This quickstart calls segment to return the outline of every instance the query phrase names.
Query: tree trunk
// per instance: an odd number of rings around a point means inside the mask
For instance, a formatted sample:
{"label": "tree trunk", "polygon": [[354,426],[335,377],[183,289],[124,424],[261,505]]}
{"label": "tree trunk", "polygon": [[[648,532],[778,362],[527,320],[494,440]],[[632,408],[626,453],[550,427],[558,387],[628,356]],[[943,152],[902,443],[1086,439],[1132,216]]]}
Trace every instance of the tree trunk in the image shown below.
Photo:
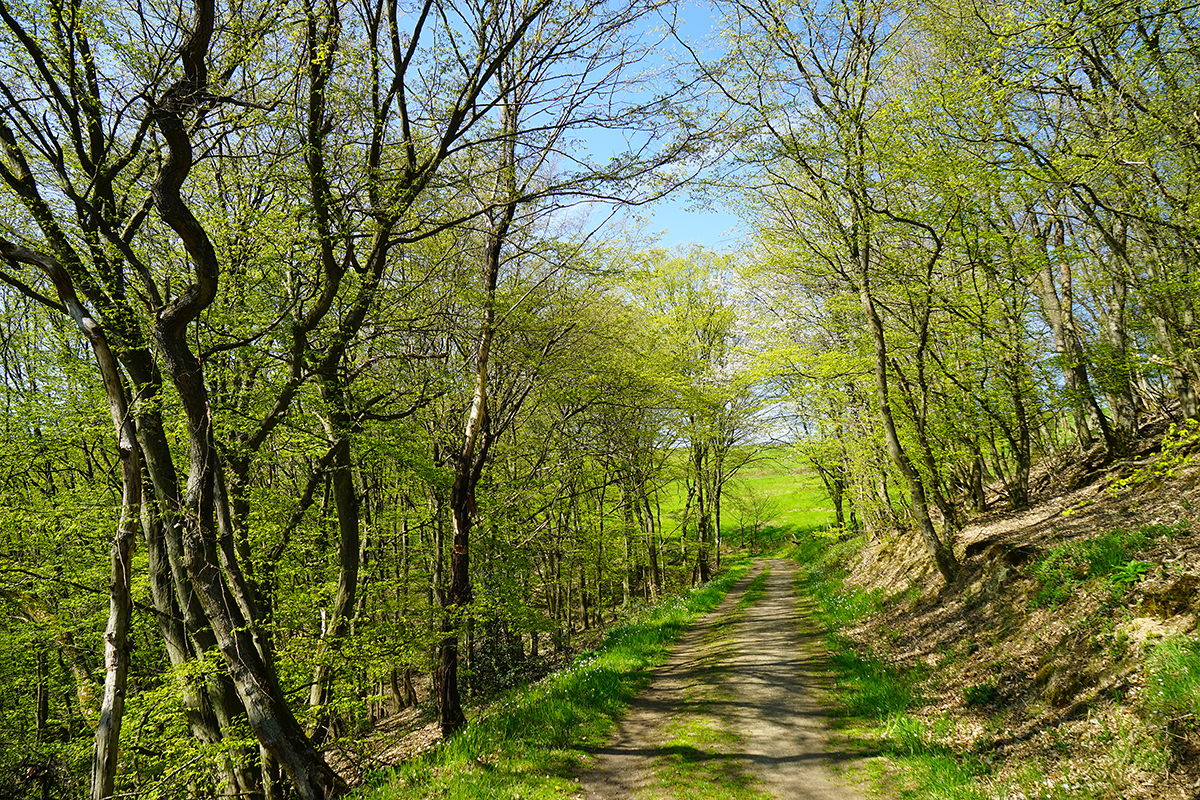
{"label": "tree trunk", "polygon": [[723,483],[723,479],[718,475],[718,479],[715,483],[713,495],[714,537],[715,567],[718,572],[720,571],[721,561],[721,500]]}
{"label": "tree trunk", "polygon": [[[201,607],[185,565],[180,512],[182,502],[162,422],[151,399],[160,391],[154,378],[139,370],[130,370],[147,381],[138,383],[138,397],[144,410],[137,418],[138,439],[146,468],[142,523],[147,548],[151,598],[169,659],[176,669],[216,649],[216,640]],[[232,727],[241,728],[245,721],[245,710],[228,674],[212,674],[205,682],[183,681],[181,696],[191,735],[204,744],[220,745]],[[226,747],[228,757],[218,760],[215,781],[222,797],[254,796],[263,780],[249,753],[235,760],[236,752]]]}
{"label": "tree trunk", "polygon": [[879,412],[884,431],[888,453],[908,484],[914,513],[927,551],[947,583],[952,583],[957,576],[959,565],[950,546],[939,537],[930,518],[924,485],[918,472],[912,465],[898,437],[888,397],[886,342],[882,322],[878,315],[869,287],[869,253],[865,248],[859,252],[860,266],[860,297],[874,344],[876,386]]}
{"label": "tree trunk", "polygon": [[1032,460],[1030,426],[1024,400],[1019,364],[1010,364],[1008,370],[1011,393],[1017,424],[1017,437],[1010,443],[1013,447],[1016,466],[1010,486],[1010,507],[1014,510],[1025,510],[1030,507],[1029,478]]}
{"label": "tree trunk", "polygon": [[[917,350],[917,366],[919,395],[914,393],[914,389],[905,377],[897,362],[892,362],[893,368],[902,387],[902,395],[909,410],[917,437],[918,448],[929,475],[929,490],[936,506],[942,515],[944,535],[948,541],[958,529],[958,517],[957,510],[952,500],[943,489],[939,466],[928,435],[928,428],[925,410],[927,402],[928,390],[924,376],[924,366],[923,362],[924,340]],[[928,316],[926,316],[922,331],[922,341],[927,333]]]}
{"label": "tree trunk", "polygon": [[1091,427],[1099,430],[1106,447],[1112,453],[1119,452],[1121,445],[1095,398],[1088,375],[1086,359],[1075,328],[1071,302],[1069,266],[1063,264],[1064,297],[1060,299],[1055,281],[1053,265],[1048,247],[1050,231],[1038,224],[1033,209],[1027,209],[1027,214],[1034,228],[1040,251],[1038,255],[1041,264],[1037,277],[1030,284],[1041,303],[1043,311],[1053,333],[1055,349],[1062,364],[1064,383],[1072,408],[1077,437],[1082,448],[1086,449],[1092,442]]}
{"label": "tree trunk", "polygon": [[660,563],[658,541],[658,530],[651,506],[643,486],[640,495],[644,507],[645,521],[644,528],[647,538],[651,588],[652,596],[656,599],[663,595],[662,574]]}
{"label": "tree trunk", "polygon": [[634,564],[634,537],[635,521],[633,489],[630,485],[622,483],[622,513],[623,517],[624,569],[622,573],[623,607],[628,608],[631,603],[632,599]]}
{"label": "tree trunk", "polygon": [[1104,385],[1109,406],[1113,414],[1113,423],[1118,436],[1125,442],[1130,442],[1136,436],[1138,405],[1135,398],[1129,362],[1129,339],[1125,322],[1128,290],[1128,286],[1122,276],[1115,276],[1112,282],[1113,302],[1104,315],[1105,330],[1111,350],[1105,369]]}
{"label": "tree trunk", "polygon": [[579,573],[580,577],[579,588],[580,596],[580,611],[581,629],[585,631],[590,629],[590,613],[586,562],[581,560],[579,566]]}
{"label": "tree trunk", "polygon": [[34,644],[37,673],[34,713],[35,742],[41,745],[45,740],[47,731],[46,727],[49,720],[50,707],[49,676],[46,642],[39,641]]}
{"label": "tree trunk", "polygon": [[339,532],[339,572],[330,625],[319,641],[314,654],[315,667],[308,705],[315,710],[311,736],[318,745],[326,740],[330,733],[331,718],[325,707],[332,701],[332,682],[336,672],[331,664],[332,654],[340,649],[340,644],[347,634],[354,614],[361,553],[360,502],[353,474],[353,463],[349,437],[352,421],[345,405],[345,388],[335,370],[323,377],[322,395],[330,406],[330,416],[326,426],[326,433],[334,443],[334,455],[330,467],[330,478]]}
{"label": "tree trunk", "polygon": [[835,509],[835,523],[839,530],[846,530],[846,520],[844,510],[844,497],[843,482],[840,478],[836,478],[833,483],[833,487],[831,491],[831,496]]}
{"label": "tree trunk", "polygon": [[970,469],[970,493],[972,498],[974,509],[977,513],[982,513],[986,508],[986,498],[983,481],[984,473],[984,461],[977,442],[972,442],[972,448],[973,456]]}
{"label": "tree trunk", "polygon": [[256,602],[243,573],[236,552],[220,456],[214,444],[213,423],[202,366],[189,348],[187,338],[189,326],[210,306],[217,293],[220,266],[207,232],[183,199],[182,189],[194,162],[187,118],[208,95],[208,48],[214,32],[215,8],[212,0],[198,0],[194,22],[181,47],[182,77],[151,105],[151,117],[161,136],[165,155],[149,196],[161,219],[175,232],[191,263],[193,284],[156,314],[153,335],[164,368],[176,389],[188,423],[188,478],[179,519],[186,570],[257,739],[284,768],[302,800],[322,800],[343,795],[348,787],[328,766],[301,729],[285,699],[275,671],[268,635],[261,625]]}
{"label": "tree trunk", "polygon": [[472,599],[469,575],[469,543],[474,511],[474,498],[468,465],[459,463],[451,489],[450,502],[453,537],[450,559],[450,586],[447,594],[441,630],[442,634],[436,676],[436,699],[442,735],[447,738],[465,726],[466,718],[463,712],[458,683],[459,639],[458,632],[460,624]]}
{"label": "tree trunk", "polygon": [[137,436],[119,363],[110,347],[109,338],[100,324],[79,301],[74,283],[67,269],[54,258],[0,240],[0,248],[6,258],[35,265],[51,280],[64,307],[91,347],[104,388],[117,442],[117,450],[122,469],[122,498],[118,521],[110,550],[109,614],[103,644],[105,677],[91,760],[91,799],[100,800],[113,796],[129,664],[129,632],[132,606],[131,585],[132,556],[140,523],[143,484]]}
{"label": "tree trunk", "polygon": [[709,493],[706,486],[707,446],[695,440],[692,445],[692,460],[696,488],[697,540],[698,544],[696,568],[692,582],[706,582],[711,579],[710,546],[712,539],[712,518],[709,506]]}
{"label": "tree trunk", "polygon": [[132,555],[140,524],[140,508],[142,501],[142,475],[135,430],[119,366],[109,347],[107,338],[95,320],[85,313],[63,271],[57,280],[60,297],[91,344],[105,388],[116,435],[119,455],[122,466],[122,497],[119,521],[110,549],[110,611],[104,637],[105,678],[99,720],[95,734],[92,761],[91,800],[103,800],[113,795],[130,657],[129,636],[132,603],[131,590]]}

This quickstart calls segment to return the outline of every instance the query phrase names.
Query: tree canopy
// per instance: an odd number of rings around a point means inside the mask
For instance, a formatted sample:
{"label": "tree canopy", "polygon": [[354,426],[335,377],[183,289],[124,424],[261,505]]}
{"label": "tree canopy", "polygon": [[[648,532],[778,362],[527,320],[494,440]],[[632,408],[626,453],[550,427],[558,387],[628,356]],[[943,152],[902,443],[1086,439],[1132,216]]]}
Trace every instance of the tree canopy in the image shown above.
{"label": "tree canopy", "polygon": [[[780,0],[721,0],[712,5],[713,41],[687,40],[673,5],[655,0],[514,0],[152,4],[102,0],[0,0],[0,387],[6,412],[1,447],[0,787],[15,794],[333,798],[348,790],[322,755],[390,710],[433,698],[445,736],[470,723],[463,703],[535,674],[544,657],[635,604],[708,579],[720,565],[725,489],[769,437],[787,438],[827,486],[839,526],[917,536],[947,582],[958,575],[955,534],[970,515],[998,502],[1028,507],[1035,461],[1075,447],[1099,464],[1122,457],[1149,416],[1200,417],[1197,303],[1198,74],[1196,9],[1181,2],[976,5],[850,0],[811,6]],[[631,242],[595,221],[685,188],[740,212],[750,234],[735,253]]]}

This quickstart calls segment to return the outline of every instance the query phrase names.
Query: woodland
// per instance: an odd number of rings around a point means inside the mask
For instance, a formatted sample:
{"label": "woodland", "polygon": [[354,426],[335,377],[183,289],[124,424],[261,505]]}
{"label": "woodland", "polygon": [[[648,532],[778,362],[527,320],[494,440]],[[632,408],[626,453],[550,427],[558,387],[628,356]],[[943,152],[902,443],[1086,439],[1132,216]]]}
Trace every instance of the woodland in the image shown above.
{"label": "woodland", "polygon": [[[1098,464],[1121,458],[1146,416],[1168,414],[1194,440],[1200,415],[1200,207],[1200,14],[1184,0],[983,3],[921,0],[728,0],[685,6],[659,0],[196,0],[0,0],[0,664],[0,792],[12,797],[341,797],[350,790],[323,754],[394,708],[431,702],[447,737],[469,725],[464,702],[509,685],[630,607],[709,579],[719,564],[736,474],[771,437],[797,448],[828,489],[837,527],[896,531],[920,541],[945,582],[956,578],[955,532],[990,501],[1028,507],[1031,467],[1043,456],[1078,447]],[[681,192],[737,211],[748,232],[733,254],[661,245],[617,218]]]}

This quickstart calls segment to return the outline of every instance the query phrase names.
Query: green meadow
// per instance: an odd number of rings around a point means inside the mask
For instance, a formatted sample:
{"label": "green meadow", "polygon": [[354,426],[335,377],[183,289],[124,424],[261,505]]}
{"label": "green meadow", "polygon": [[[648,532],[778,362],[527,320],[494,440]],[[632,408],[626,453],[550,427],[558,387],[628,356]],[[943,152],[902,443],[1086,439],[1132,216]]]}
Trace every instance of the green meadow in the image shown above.
{"label": "green meadow", "polygon": [[[777,445],[737,453],[749,459],[725,485],[722,495],[721,514],[722,548],[755,552],[770,551],[791,540],[793,533],[824,528],[833,522],[833,507],[822,482],[812,469],[788,445]],[[664,531],[668,537],[678,528],[686,500],[686,486],[683,480],[677,480],[663,490],[662,513]],[[676,459],[685,458],[683,451],[676,453]]]}

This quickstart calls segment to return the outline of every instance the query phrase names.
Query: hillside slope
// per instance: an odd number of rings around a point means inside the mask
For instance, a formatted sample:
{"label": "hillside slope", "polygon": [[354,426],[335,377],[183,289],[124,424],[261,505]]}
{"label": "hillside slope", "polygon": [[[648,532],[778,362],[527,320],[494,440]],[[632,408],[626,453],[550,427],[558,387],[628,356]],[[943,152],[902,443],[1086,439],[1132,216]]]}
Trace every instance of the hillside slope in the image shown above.
{"label": "hillside slope", "polygon": [[916,543],[894,535],[864,541],[852,559],[846,585],[875,597],[877,611],[843,632],[854,647],[915,680],[920,700],[908,712],[924,722],[926,745],[980,763],[971,796],[1023,798],[1200,798],[1200,742],[1196,712],[1200,698],[1200,654],[1196,638],[1200,568],[1200,493],[1200,463],[1189,446],[1163,445],[1163,426],[1145,433],[1128,459],[1100,469],[1098,453],[1077,453],[1041,467],[1033,509],[1019,513],[1002,510],[1000,499],[962,531],[955,547],[964,564],[955,584],[945,587]]}

